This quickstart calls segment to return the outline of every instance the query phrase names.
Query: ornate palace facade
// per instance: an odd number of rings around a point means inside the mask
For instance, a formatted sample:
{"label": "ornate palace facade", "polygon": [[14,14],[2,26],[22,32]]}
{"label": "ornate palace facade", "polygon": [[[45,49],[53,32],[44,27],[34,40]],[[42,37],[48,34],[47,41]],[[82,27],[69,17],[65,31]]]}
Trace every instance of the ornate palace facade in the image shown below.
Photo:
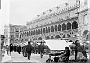
{"label": "ornate palace facade", "polygon": [[40,40],[47,39],[45,40],[50,39],[67,39],[73,37],[78,31],[78,22],[79,20],[78,15],[77,13],[80,6],[79,2],[78,1],[76,5],[76,2],[69,2],[71,3],[66,3],[56,7],[48,10],[44,12],[39,15],[36,16],[32,21],[28,22],[27,23],[27,30],[26,30],[22,32],[21,33],[21,40]]}
{"label": "ornate palace facade", "polygon": [[68,3],[63,4],[54,8],[48,10],[44,12],[39,15],[36,16],[32,21],[28,22],[27,22],[26,26],[27,24],[27,30],[22,31],[20,35],[21,37],[20,36],[21,41],[25,41],[32,40],[36,41],[40,40],[57,39],[64,39],[68,40],[66,39],[74,40],[78,39],[82,41],[83,37],[83,32],[86,30],[90,31],[90,26],[88,25],[90,25],[89,21],[90,19],[88,19],[90,15],[90,11],[86,4],[84,5],[82,5],[82,2],[78,0],[74,0],[76,1],[72,1]]}

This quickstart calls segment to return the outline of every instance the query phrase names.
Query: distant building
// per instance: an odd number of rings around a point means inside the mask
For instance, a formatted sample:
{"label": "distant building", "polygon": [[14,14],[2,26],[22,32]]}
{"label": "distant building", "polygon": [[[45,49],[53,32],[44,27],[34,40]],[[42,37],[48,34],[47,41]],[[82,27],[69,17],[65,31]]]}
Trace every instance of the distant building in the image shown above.
{"label": "distant building", "polygon": [[19,43],[20,41],[20,32],[23,30],[21,28],[25,27],[22,25],[16,25],[8,24],[10,25],[5,25],[4,28],[4,34],[6,38],[5,39],[6,44],[15,43]]}

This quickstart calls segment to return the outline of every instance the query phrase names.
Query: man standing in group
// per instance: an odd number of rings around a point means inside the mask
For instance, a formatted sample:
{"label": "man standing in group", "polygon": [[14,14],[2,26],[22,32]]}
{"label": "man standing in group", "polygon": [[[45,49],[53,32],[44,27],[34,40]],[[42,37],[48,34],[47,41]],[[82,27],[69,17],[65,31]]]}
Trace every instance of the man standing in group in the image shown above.
{"label": "man standing in group", "polygon": [[30,59],[32,48],[31,42],[29,40],[27,47],[26,46],[26,51],[28,55],[28,59],[30,60]]}

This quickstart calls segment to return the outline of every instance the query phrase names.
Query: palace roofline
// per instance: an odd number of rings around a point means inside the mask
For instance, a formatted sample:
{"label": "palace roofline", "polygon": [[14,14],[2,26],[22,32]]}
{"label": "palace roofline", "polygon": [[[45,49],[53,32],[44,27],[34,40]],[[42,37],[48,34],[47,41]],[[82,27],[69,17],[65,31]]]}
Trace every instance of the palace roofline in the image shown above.
{"label": "palace roofline", "polygon": [[76,5],[76,0],[74,1],[70,1],[60,5],[56,7],[50,9],[44,12],[43,12],[35,17],[32,21],[26,23],[29,24],[36,22],[40,19],[43,19],[48,16],[52,14],[59,14],[64,12],[62,11],[66,11],[69,10],[78,6],[79,4]]}

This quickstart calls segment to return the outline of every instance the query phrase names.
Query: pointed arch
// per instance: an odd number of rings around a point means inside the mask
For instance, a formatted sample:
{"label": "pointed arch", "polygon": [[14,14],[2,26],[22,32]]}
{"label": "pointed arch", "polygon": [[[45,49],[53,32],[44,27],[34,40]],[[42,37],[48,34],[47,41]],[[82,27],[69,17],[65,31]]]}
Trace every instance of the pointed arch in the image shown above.
{"label": "pointed arch", "polygon": [[51,32],[54,32],[54,28],[55,27],[51,26]]}
{"label": "pointed arch", "polygon": [[75,20],[72,24],[72,29],[77,29],[78,28],[78,24]]}
{"label": "pointed arch", "polygon": [[67,24],[67,30],[71,29],[71,23],[69,21]]}
{"label": "pointed arch", "polygon": [[64,22],[62,25],[62,31],[66,30],[66,24]]}
{"label": "pointed arch", "polygon": [[61,31],[61,25],[59,23],[58,27],[58,31]]}
{"label": "pointed arch", "polygon": [[57,33],[57,25],[55,25],[55,30]]}

